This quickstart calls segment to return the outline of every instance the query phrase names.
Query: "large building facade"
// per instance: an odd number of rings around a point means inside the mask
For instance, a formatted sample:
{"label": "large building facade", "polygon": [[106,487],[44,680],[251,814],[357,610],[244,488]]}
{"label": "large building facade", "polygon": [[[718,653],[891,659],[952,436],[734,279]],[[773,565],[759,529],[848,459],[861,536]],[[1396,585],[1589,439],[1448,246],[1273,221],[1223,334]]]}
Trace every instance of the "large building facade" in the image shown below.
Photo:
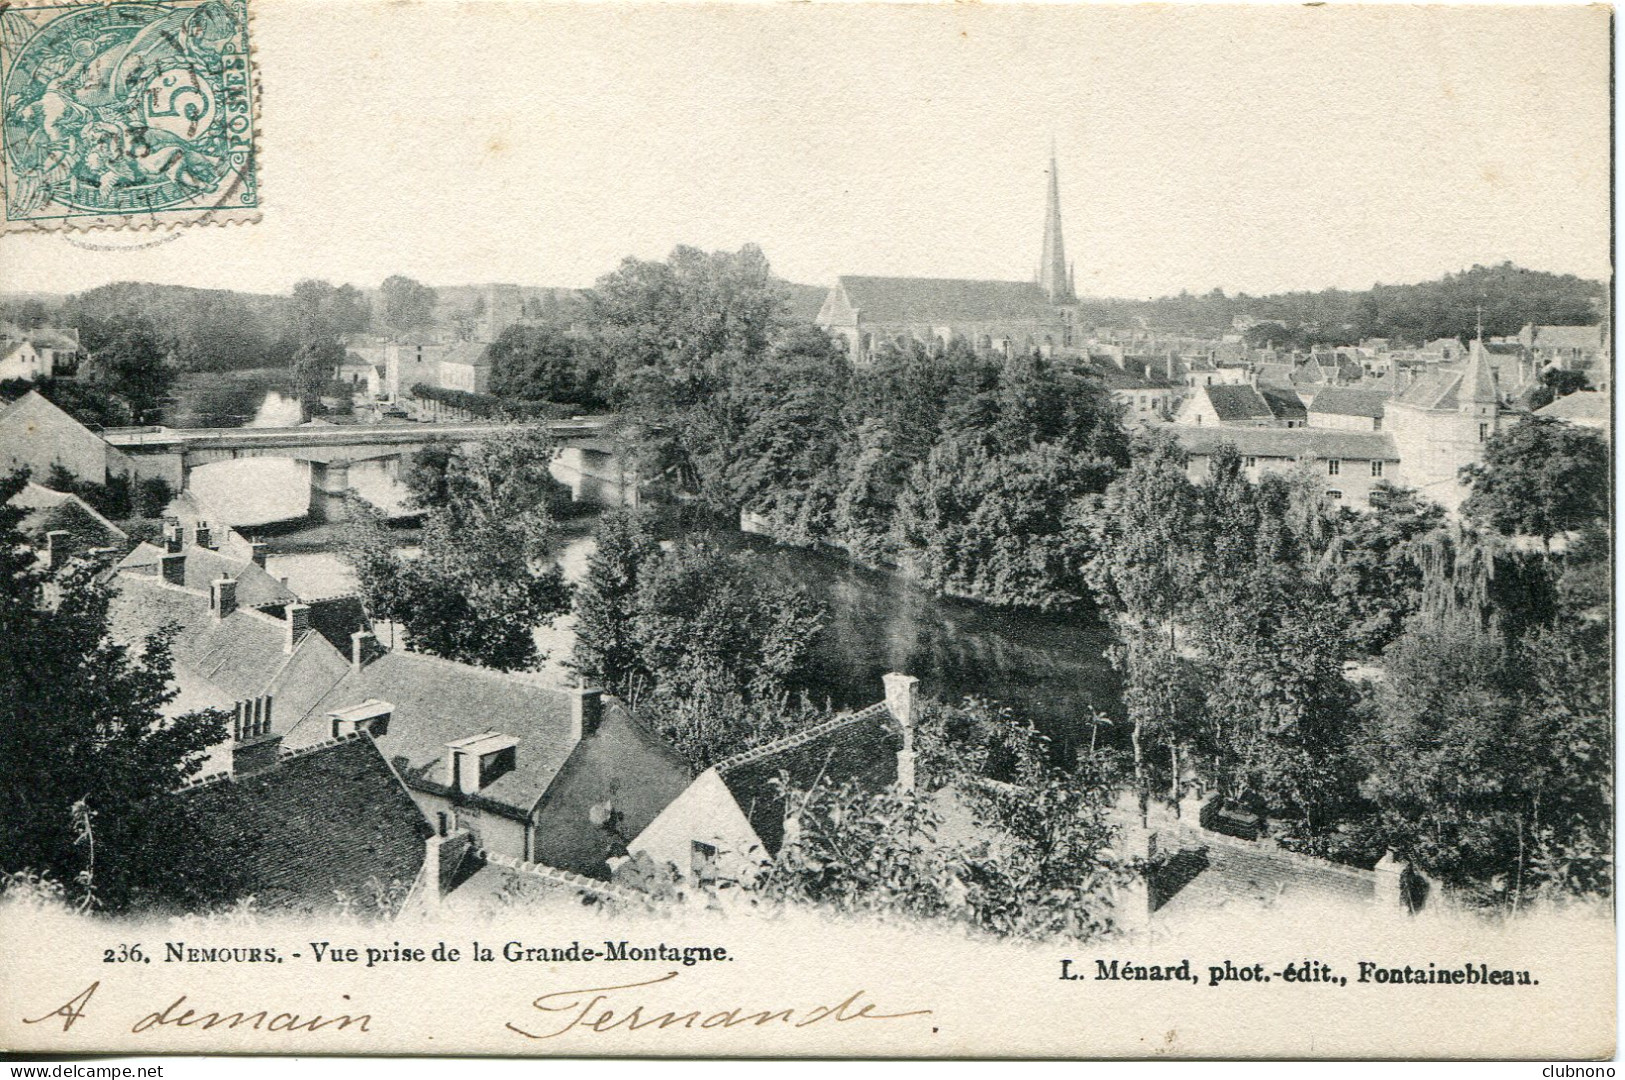
{"label": "large building facade", "polygon": [[1070,306],[1075,305],[1071,268],[1066,259],[1060,216],[1058,176],[1052,153],[1040,262],[1033,281],[889,277],[846,275],[837,278],[814,322],[842,342],[854,364],[868,363],[880,351],[920,345],[939,353],[956,342],[983,354],[1017,355],[1038,352],[1046,354],[1075,345]]}

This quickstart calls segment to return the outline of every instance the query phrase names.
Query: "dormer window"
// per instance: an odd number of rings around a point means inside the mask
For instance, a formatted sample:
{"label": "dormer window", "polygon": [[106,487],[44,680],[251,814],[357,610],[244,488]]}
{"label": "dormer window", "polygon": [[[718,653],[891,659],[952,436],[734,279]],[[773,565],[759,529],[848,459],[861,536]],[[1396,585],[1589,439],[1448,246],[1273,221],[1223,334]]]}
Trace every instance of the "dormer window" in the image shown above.
{"label": "dormer window", "polygon": [[394,708],[394,704],[377,699],[369,699],[359,704],[328,713],[332,737],[341,738],[362,731],[368,732],[375,738],[386,736]]}
{"label": "dormer window", "polygon": [[447,766],[446,785],[464,794],[472,794],[480,791],[516,767],[518,738],[495,732],[490,732],[460,740],[447,744]]}

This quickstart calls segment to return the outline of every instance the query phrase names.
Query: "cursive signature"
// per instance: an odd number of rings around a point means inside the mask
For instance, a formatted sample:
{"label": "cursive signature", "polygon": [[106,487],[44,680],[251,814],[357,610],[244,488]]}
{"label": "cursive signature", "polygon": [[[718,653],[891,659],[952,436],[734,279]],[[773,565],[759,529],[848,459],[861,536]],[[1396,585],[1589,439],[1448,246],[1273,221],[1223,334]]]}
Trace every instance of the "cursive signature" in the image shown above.
{"label": "cursive signature", "polygon": [[654,1027],[661,1030],[674,1027],[692,1029],[734,1028],[743,1025],[762,1027],[774,1024],[801,1029],[827,1020],[842,1022],[858,1020],[891,1020],[930,1015],[929,1008],[895,1013],[877,1013],[875,1004],[861,1001],[866,992],[860,989],[834,1005],[818,1005],[808,1008],[778,1008],[741,1005],[728,1009],[657,1010],[637,1001],[628,1007],[612,997],[620,992],[661,985],[678,977],[679,972],[673,971],[656,979],[612,986],[557,991],[535,998],[531,1006],[540,1013],[553,1014],[547,1026],[553,1030],[531,1031],[510,1022],[505,1025],[509,1030],[530,1039],[549,1039],[578,1028],[602,1034],[620,1028],[631,1031]]}

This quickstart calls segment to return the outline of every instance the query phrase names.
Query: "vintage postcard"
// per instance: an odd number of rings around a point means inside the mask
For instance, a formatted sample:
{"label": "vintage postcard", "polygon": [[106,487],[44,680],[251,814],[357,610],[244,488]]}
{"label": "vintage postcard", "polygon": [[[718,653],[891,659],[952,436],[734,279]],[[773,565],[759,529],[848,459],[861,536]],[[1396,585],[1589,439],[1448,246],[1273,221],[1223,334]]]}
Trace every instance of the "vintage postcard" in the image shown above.
{"label": "vintage postcard", "polygon": [[1604,6],[389,2],[347,0],[116,0],[0,4],[4,235],[0,239],[0,1047],[11,1053],[957,1058],[1609,1058],[1616,1052],[1610,9]]}

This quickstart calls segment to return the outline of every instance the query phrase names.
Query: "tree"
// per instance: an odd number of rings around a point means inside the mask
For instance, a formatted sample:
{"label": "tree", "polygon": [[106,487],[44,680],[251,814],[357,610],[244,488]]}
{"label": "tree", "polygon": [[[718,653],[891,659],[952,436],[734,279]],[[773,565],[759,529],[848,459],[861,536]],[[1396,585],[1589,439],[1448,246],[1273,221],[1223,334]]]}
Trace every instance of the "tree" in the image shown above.
{"label": "tree", "polygon": [[325,281],[306,279],[295,284],[291,302],[294,348],[291,364],[293,388],[308,414],[317,411],[321,390],[335,375],[346,356],[343,338],[366,329],[372,318],[364,296],[351,285],[335,286]]}
{"label": "tree", "polygon": [[380,288],[381,307],[380,320],[385,330],[395,335],[400,335],[431,325],[436,299],[435,290],[409,278],[399,275],[392,275],[384,280]]}
{"label": "tree", "polygon": [[660,547],[646,519],[634,511],[614,508],[603,513],[595,533],[595,547],[589,559],[586,577],[576,592],[574,606],[576,621],[572,667],[586,679],[621,691],[639,668],[638,641],[634,631],[639,572],[646,563],[660,556]]}
{"label": "tree", "polygon": [[375,523],[363,521],[351,552],[363,595],[373,615],[403,623],[416,650],[502,670],[533,668],[542,661],[533,636],[536,626],[569,608],[569,589],[549,551],[553,536],[552,505],[562,494],[548,472],[554,446],[545,432],[528,428],[524,433],[489,439],[451,458],[444,469],[444,500],[428,511],[419,555],[409,558],[394,551],[392,539]]}
{"label": "tree", "polygon": [[1444,525],[1444,509],[1411,491],[1378,484],[1372,488],[1369,511],[1342,508],[1336,523],[1337,533],[1322,564],[1322,574],[1343,617],[1353,648],[1366,656],[1377,656],[1400,635],[1407,619],[1418,609],[1423,581],[1417,557],[1417,542]]}
{"label": "tree", "polygon": [[84,380],[95,388],[115,394],[127,402],[137,422],[149,421],[164,402],[174,377],[166,362],[164,346],[149,325],[137,323],[128,326],[114,339],[93,354],[86,366]]}
{"label": "tree", "polygon": [[1536,536],[1548,545],[1552,537],[1606,519],[1609,512],[1611,458],[1605,438],[1595,431],[1552,417],[1527,416],[1511,427],[1495,434],[1486,446],[1483,463],[1463,466],[1462,477],[1472,488],[1462,507],[1463,516],[1482,522],[1507,536]]}
{"label": "tree", "polygon": [[514,324],[503,331],[486,351],[491,365],[491,391],[497,396],[531,400],[553,401],[596,407],[603,403],[600,373],[585,355],[584,344],[573,339],[562,330],[550,325]]}
{"label": "tree", "polygon": [[[168,636],[154,633],[135,649],[114,642],[109,625],[110,590],[96,579],[100,567],[76,559],[54,574],[42,569],[18,528],[23,512],[6,503],[25,483],[20,473],[0,481],[0,680],[0,780],[5,806],[4,828],[0,828],[0,869],[11,875],[26,870],[51,876],[81,903],[118,911],[177,896],[206,901],[226,896],[230,854],[209,848],[184,803],[168,794],[201,769],[207,749],[227,737],[224,716],[210,711],[166,719],[165,708],[174,698]],[[184,857],[185,874],[175,875],[176,858]]]}
{"label": "tree", "polygon": [[175,496],[175,491],[168,481],[161,477],[148,477],[138,482],[136,495],[138,515],[144,518],[157,518],[162,516]]}

